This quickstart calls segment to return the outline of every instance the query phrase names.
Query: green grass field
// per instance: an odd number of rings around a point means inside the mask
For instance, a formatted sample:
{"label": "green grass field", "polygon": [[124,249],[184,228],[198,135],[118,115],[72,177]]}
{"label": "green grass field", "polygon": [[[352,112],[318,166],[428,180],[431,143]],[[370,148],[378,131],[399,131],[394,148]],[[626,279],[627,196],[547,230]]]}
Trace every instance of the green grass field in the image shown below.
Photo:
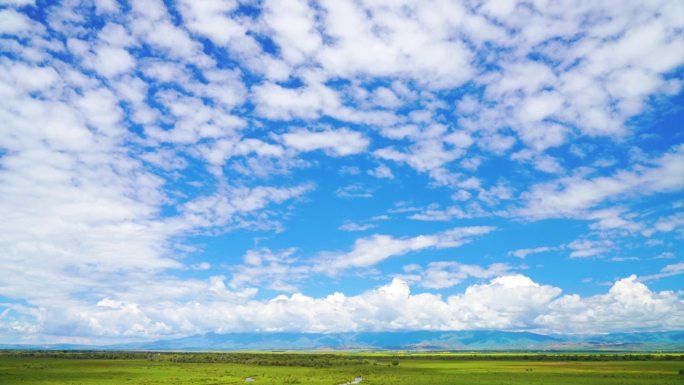
{"label": "green grass field", "polygon": [[[488,384],[494,385],[535,384],[559,385],[568,384],[632,384],[655,385],[684,384],[684,375],[678,373],[684,367],[683,356],[654,356],[647,360],[625,360],[622,356],[616,360],[590,361],[547,358],[543,360],[511,358],[502,355],[494,358],[452,355],[375,355],[347,354],[327,355],[303,354],[299,355],[259,354],[253,363],[195,362],[177,362],[179,357],[199,357],[179,355],[151,355],[146,358],[97,358],[48,356],[39,354],[32,356],[13,353],[0,353],[0,384],[67,384],[71,385],[118,384],[163,385],[198,384],[244,384],[247,377],[253,377],[251,384],[309,384],[332,385],[344,383],[358,377],[363,377],[361,385],[385,384],[391,385]],[[244,357],[249,361],[254,354],[245,353]]]}

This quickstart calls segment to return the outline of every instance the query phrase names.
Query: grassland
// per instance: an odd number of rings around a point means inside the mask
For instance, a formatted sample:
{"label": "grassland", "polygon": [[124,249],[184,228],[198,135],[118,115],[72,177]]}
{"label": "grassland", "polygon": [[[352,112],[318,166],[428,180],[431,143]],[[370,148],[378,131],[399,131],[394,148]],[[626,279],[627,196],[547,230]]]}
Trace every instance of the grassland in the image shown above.
{"label": "grassland", "polygon": [[254,378],[252,384],[306,384],[335,385],[363,377],[362,385],[409,385],[474,384],[508,385],[623,384],[662,385],[684,384],[684,356],[676,354],[659,355],[543,354],[399,354],[381,354],[351,353],[340,354],[240,353],[197,353],[189,354],[167,353],[94,353],[16,352],[0,352],[0,384],[91,385],[138,384],[142,385],[229,384],[246,384],[245,378]]}

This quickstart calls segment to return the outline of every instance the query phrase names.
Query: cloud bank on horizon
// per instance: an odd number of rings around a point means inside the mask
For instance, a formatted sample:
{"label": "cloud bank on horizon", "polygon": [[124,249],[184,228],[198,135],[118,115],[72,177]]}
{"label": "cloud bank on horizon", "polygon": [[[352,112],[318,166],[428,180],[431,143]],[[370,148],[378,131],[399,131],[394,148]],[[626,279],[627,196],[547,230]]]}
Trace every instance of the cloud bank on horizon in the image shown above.
{"label": "cloud bank on horizon", "polygon": [[101,342],[164,338],[214,331],[315,331],[503,329],[558,333],[595,333],[684,329],[684,241],[684,93],[684,4],[680,1],[566,1],[330,0],[80,1],[0,0],[0,331],[0,343]]}

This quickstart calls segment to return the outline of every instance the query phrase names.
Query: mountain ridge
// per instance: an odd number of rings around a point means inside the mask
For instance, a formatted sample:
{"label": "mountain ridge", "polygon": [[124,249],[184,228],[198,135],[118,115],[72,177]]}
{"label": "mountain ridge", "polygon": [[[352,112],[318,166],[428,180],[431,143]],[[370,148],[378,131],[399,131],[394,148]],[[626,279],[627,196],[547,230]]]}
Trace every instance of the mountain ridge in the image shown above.
{"label": "mountain ridge", "polygon": [[581,336],[577,335],[548,335],[529,332],[518,332],[487,330],[473,331],[410,331],[319,333],[278,332],[224,333],[206,333],[179,338],[153,341],[106,345],[64,344],[31,345],[15,344],[0,344],[0,349],[51,350],[121,350],[144,351],[233,351],[246,350],[329,351],[361,350],[366,351],[400,350],[411,351],[566,351],[684,351],[684,331],[617,333]]}

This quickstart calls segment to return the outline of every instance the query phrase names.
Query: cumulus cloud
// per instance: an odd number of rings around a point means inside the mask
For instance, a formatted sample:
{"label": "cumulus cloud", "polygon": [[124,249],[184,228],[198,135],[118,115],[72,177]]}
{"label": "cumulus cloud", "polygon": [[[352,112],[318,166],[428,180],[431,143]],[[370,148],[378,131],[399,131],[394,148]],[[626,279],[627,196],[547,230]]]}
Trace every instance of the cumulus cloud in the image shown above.
{"label": "cumulus cloud", "polygon": [[614,331],[616,326],[623,330],[639,330],[655,328],[673,330],[679,328],[684,320],[684,303],[681,298],[681,294],[670,291],[654,292],[638,281],[637,277],[633,275],[614,283],[608,293],[585,298],[575,295],[567,295],[559,298],[550,304],[547,314],[541,314],[535,318],[535,322],[550,330],[559,329],[577,333]]}
{"label": "cumulus cloud", "polygon": [[[684,303],[680,294],[671,291],[653,292],[634,276],[616,281],[607,293],[584,297],[572,294],[561,296],[560,288],[537,283],[522,275],[502,275],[486,283],[470,285],[463,293],[445,297],[429,293],[413,294],[406,281],[394,278],[389,284],[352,296],[337,292],[317,298],[298,293],[282,295],[263,301],[252,299],[253,291],[233,292],[228,290],[219,276],[203,281],[163,283],[167,285],[175,284],[175,295],[194,293],[195,301],[181,303],[164,300],[143,303],[133,295],[123,298],[103,298],[95,305],[81,307],[77,315],[68,315],[63,319],[49,318],[23,326],[56,332],[63,329],[58,324],[67,323],[89,338],[112,335],[133,338],[184,335],[209,331],[298,331],[323,332],[426,329],[433,330],[495,329],[540,331],[545,332],[596,333],[650,329],[675,330],[681,326]],[[17,306],[9,314],[27,311]],[[0,323],[9,323],[4,311]]]}

